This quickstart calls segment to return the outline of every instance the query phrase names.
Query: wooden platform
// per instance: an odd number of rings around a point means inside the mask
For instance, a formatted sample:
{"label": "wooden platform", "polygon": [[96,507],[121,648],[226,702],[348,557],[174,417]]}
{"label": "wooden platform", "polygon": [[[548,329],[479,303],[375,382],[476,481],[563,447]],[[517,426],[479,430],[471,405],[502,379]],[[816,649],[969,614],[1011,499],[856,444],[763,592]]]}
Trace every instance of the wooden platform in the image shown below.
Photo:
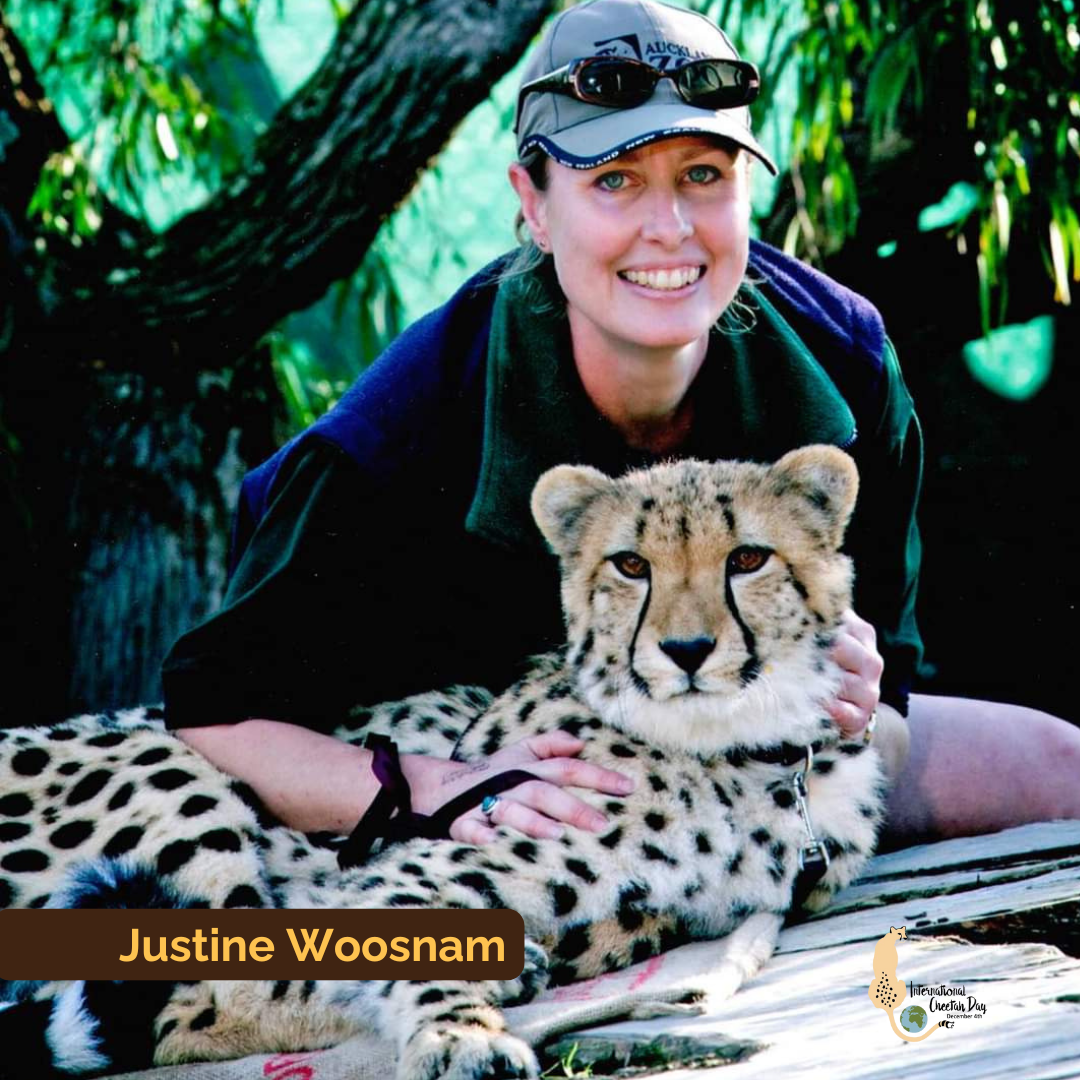
{"label": "wooden platform", "polygon": [[[723,943],[699,943],[600,979],[550,992],[533,1004],[506,1010],[512,1029],[537,1044],[556,1031],[570,1032],[546,1044],[559,1058],[576,1044],[578,1070],[595,1058],[594,1076],[659,1076],[669,1080],[777,1080],[800,1076],[838,1080],[1077,1080],[1080,1066],[1080,821],[1034,825],[989,836],[923,846],[875,858],[862,880],[839,897],[828,913],[783,931],[779,952],[758,976],[731,997],[710,1002],[705,1012],[694,1016],[673,1002],[683,997],[679,987],[723,988]],[[393,1048],[372,1038],[359,1037],[325,1051],[255,1056],[241,1060],[152,1070],[116,1080],[390,1080],[394,1072]],[[893,926],[905,925],[910,937],[898,945],[897,975],[910,987],[907,1002],[929,1006],[929,998],[911,995],[911,984],[960,986],[986,1008],[983,1018],[965,1017],[914,1045],[901,1040],[868,998],[875,944]],[[625,1016],[640,1008],[682,1010],[678,1015],[586,1027],[602,1016]],[[557,1064],[547,1075],[556,1078],[565,1075]]]}
{"label": "wooden platform", "polygon": [[[993,835],[917,847],[875,858],[862,880],[844,892],[827,914],[784,930],[778,956],[738,994],[700,1016],[625,1022],[576,1033],[559,1040],[563,1050],[577,1041],[580,1065],[596,1057],[598,1071],[611,1072],[613,1058],[630,1065],[622,1076],[661,1074],[673,1080],[693,1080],[722,1071],[725,1080],[803,1076],[839,1080],[935,1077],[953,1080],[1044,1080],[1080,1077],[1080,821],[1031,825]],[[911,996],[911,984],[960,986],[986,1008],[983,1018],[966,1015],[914,1045],[896,1037],[885,1014],[871,1005],[866,991],[873,977],[874,944],[893,926],[903,925],[910,937],[898,944],[898,976],[910,986],[907,1002],[928,1007],[930,998]],[[946,1014],[933,1012],[930,1023]]]}

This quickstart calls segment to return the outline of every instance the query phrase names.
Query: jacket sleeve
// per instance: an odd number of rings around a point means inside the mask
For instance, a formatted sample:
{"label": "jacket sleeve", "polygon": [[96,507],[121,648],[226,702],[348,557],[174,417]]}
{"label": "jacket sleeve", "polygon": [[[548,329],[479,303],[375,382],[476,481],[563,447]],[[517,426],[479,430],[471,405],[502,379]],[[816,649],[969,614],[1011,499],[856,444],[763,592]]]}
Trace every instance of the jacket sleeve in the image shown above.
{"label": "jacket sleeve", "polygon": [[886,340],[883,358],[883,385],[878,416],[869,418],[870,430],[860,431],[855,457],[860,473],[860,495],[849,535],[848,549],[856,565],[855,611],[876,627],[879,650],[885,662],[881,692],[882,700],[906,715],[910,689],[924,651],[916,619],[916,602],[922,546],[916,516],[922,476],[923,450],[921,429],[892,344]]}
{"label": "jacket sleeve", "polygon": [[343,629],[357,624],[357,612],[342,609],[343,597],[349,596],[355,605],[364,595],[365,576],[364,539],[355,508],[364,505],[363,474],[338,448],[313,440],[291,463],[263,517],[242,554],[218,612],[178,640],[166,659],[162,672],[167,724],[172,728],[230,723],[254,717],[289,720],[324,729],[349,704],[342,676],[349,668],[349,649],[355,662],[356,644]]}

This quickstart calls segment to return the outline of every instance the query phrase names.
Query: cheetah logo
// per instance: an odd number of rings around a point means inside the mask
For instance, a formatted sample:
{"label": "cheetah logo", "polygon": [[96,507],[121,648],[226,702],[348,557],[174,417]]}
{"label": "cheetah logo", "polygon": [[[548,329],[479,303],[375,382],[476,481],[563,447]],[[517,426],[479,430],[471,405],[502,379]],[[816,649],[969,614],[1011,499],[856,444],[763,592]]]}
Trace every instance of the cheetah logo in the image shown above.
{"label": "cheetah logo", "polygon": [[885,1011],[896,1034],[902,1039],[913,1042],[925,1039],[940,1026],[939,1022],[919,1036],[913,1036],[903,1031],[896,1023],[895,1010],[905,1000],[907,993],[906,984],[897,977],[896,970],[898,961],[897,940],[906,939],[906,925],[899,928],[890,927],[890,931],[876,943],[873,964],[875,977],[868,988],[868,995],[874,1006]]}
{"label": "cheetah logo", "polygon": [[639,60],[643,60],[642,52],[638,36],[633,33],[612,38],[595,41],[594,46],[597,55],[604,56],[615,56]]}

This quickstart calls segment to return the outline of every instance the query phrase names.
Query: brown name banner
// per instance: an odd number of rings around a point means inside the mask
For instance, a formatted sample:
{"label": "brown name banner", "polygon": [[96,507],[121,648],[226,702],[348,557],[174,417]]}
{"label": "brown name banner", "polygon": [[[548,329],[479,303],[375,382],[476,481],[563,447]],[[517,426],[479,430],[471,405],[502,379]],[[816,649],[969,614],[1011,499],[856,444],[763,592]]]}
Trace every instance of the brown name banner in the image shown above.
{"label": "brown name banner", "polygon": [[330,979],[514,979],[524,967],[524,930],[522,917],[512,910],[370,909],[211,910],[207,909],[147,910],[21,910],[0,911],[0,978],[69,980]]}

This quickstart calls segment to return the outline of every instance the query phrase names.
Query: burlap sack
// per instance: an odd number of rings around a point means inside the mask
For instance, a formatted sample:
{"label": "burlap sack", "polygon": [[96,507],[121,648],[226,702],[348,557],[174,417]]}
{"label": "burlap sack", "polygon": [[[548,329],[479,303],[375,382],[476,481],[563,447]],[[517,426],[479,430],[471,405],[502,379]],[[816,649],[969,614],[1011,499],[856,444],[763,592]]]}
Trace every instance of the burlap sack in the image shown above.
{"label": "burlap sack", "polygon": [[[669,1015],[676,1012],[701,1013],[705,997],[711,1004],[733,994],[748,973],[745,966],[745,950],[729,939],[684,946],[620,972],[546,992],[529,1005],[507,1008],[506,1013],[509,1029],[537,1048],[556,1036],[575,1030],[621,1019]],[[393,1047],[377,1038],[358,1037],[328,1049],[308,1052],[253,1056],[233,1061],[162,1068],[114,1076],[113,1080],[391,1080],[396,1069]]]}

